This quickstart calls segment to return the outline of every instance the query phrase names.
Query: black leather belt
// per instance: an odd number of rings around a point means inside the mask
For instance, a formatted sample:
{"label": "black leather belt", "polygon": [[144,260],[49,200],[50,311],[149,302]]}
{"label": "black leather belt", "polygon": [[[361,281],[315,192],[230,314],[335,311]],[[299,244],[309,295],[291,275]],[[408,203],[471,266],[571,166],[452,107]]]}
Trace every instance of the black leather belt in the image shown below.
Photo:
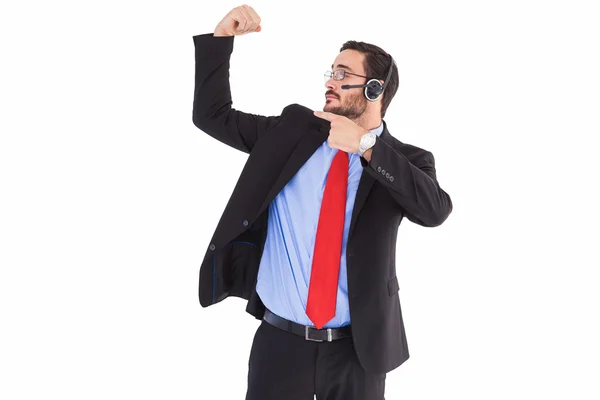
{"label": "black leather belt", "polygon": [[326,341],[330,342],[334,340],[350,337],[352,336],[351,327],[352,326],[348,325],[338,328],[326,328],[318,329],[313,326],[305,326],[283,318],[276,315],[266,309],[263,319],[270,324],[278,328],[295,334],[303,337],[307,340],[321,342]]}

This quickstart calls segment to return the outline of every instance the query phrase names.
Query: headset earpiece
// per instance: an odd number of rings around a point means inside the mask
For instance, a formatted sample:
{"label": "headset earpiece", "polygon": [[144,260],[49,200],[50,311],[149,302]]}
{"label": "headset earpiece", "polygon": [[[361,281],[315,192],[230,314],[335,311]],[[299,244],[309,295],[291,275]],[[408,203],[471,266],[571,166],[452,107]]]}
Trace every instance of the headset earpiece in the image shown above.
{"label": "headset earpiece", "polygon": [[380,96],[383,91],[383,87],[379,81],[380,80],[374,79],[372,79],[367,82],[367,86],[365,88],[365,96],[368,100],[372,101],[376,101]]}
{"label": "headset earpiece", "polygon": [[372,79],[367,82],[364,93],[366,98],[370,101],[375,101],[379,99],[385,88],[389,82],[392,73],[393,67],[395,63],[391,55],[389,55],[390,59],[390,66],[385,80],[383,86],[378,79]]}
{"label": "headset earpiece", "polygon": [[353,88],[364,88],[364,94],[366,98],[370,101],[374,101],[378,100],[388,84],[392,74],[393,67],[395,63],[391,55],[389,55],[391,61],[389,69],[385,80],[383,86],[378,79],[374,78],[369,80],[366,84],[360,85],[342,85],[340,89],[347,90]]}

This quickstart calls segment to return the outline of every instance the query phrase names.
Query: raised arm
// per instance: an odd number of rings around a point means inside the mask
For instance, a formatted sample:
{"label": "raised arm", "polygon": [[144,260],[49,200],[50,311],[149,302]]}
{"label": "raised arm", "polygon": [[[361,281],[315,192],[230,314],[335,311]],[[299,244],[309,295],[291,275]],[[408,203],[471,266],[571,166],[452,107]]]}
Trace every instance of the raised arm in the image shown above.
{"label": "raised arm", "polygon": [[264,133],[278,122],[279,116],[265,116],[247,113],[232,108],[232,102],[229,78],[230,59],[235,35],[242,35],[247,33],[260,31],[260,18],[251,7],[244,5],[233,9],[220,21],[213,33],[197,35],[193,37],[195,49],[195,83],[193,107],[193,122],[195,126],[214,138],[232,147],[249,154],[257,141]]}

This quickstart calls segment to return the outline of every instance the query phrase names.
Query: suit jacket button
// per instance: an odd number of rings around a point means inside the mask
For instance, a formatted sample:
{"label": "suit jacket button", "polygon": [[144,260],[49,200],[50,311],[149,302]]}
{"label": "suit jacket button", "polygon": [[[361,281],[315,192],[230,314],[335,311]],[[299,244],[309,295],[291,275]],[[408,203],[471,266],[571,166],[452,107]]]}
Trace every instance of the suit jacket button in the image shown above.
{"label": "suit jacket button", "polygon": [[215,249],[215,245],[214,244],[210,244],[209,249],[212,251],[216,250]]}
{"label": "suit jacket button", "polygon": [[243,222],[243,226],[246,227],[250,224],[249,223],[248,220],[244,220]]}
{"label": "suit jacket button", "polygon": [[381,172],[381,167],[377,167],[377,171],[380,172]]}
{"label": "suit jacket button", "polygon": [[385,170],[381,170],[382,175],[385,175],[386,173],[386,171]]}
{"label": "suit jacket button", "polygon": [[390,174],[388,173],[386,173],[386,178],[388,178],[389,180]]}
{"label": "suit jacket button", "polygon": [[389,179],[392,183],[394,181],[394,177],[392,176],[391,175]]}

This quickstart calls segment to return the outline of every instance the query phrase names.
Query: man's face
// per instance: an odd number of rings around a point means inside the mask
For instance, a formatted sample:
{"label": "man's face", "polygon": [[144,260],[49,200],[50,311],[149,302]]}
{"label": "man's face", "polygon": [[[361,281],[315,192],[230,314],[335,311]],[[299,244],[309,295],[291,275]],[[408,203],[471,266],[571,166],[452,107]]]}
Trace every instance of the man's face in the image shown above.
{"label": "man's face", "polygon": [[362,115],[366,110],[368,101],[364,95],[364,88],[341,89],[342,85],[366,84],[367,79],[357,76],[349,74],[350,73],[366,76],[363,64],[364,56],[359,51],[347,49],[339,53],[333,64],[332,71],[339,69],[343,69],[346,73],[343,80],[335,80],[332,76],[324,83],[327,89],[325,94],[326,98],[326,102],[323,111],[330,112],[345,116],[350,119],[356,119]]}

